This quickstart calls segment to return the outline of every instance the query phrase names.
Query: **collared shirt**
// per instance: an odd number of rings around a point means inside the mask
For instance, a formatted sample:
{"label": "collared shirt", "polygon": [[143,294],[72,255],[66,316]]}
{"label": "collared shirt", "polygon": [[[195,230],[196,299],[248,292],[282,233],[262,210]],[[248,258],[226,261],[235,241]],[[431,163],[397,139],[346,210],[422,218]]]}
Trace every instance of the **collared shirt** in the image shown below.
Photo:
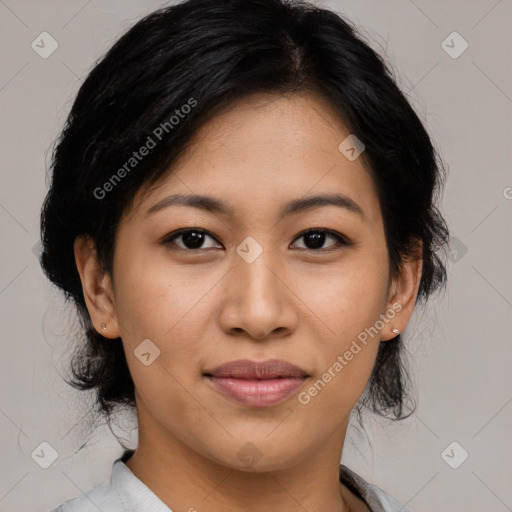
{"label": "collared shirt", "polygon": [[[123,455],[113,463],[110,481],[95,487],[88,492],[65,502],[50,512],[172,512],[141,480],[137,478],[125,464],[134,452],[133,450],[126,450]],[[340,463],[340,482],[347,486],[351,491],[366,503],[372,512],[410,512],[391,496],[377,486],[368,482],[344,465]]]}

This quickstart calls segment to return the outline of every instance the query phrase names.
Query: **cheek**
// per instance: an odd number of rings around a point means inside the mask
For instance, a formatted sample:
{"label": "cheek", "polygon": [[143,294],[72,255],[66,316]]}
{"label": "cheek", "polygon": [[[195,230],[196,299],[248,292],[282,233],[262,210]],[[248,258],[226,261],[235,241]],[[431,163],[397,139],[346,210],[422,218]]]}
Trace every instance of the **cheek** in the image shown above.
{"label": "cheek", "polygon": [[187,409],[187,415],[200,417],[202,410],[191,407],[190,398],[184,390],[183,386],[187,387],[193,375],[192,365],[200,352],[200,340],[204,337],[202,333],[203,319],[208,317],[205,312],[205,302],[201,300],[207,291],[209,282],[202,282],[189,279],[178,272],[172,271],[169,265],[164,266],[157,263],[144,267],[134,259],[128,264],[118,266],[119,273],[116,288],[116,309],[125,353],[130,372],[139,396],[154,411],[161,411],[162,418],[166,418],[166,411]]}
{"label": "cheek", "polygon": [[383,265],[375,254],[368,253],[364,259],[360,255],[352,260],[347,259],[344,263],[329,273],[320,272],[316,275],[310,275],[300,283],[298,294],[301,298],[306,296],[304,314],[310,316],[317,327],[317,352],[322,363],[320,373],[306,390],[301,403],[318,410],[318,415],[327,409],[343,412],[351,409],[357,402],[369,379],[374,365],[380,342],[379,329],[374,328],[383,310],[387,280],[385,257]]}
{"label": "cheek", "polygon": [[135,248],[124,252],[132,256],[128,259],[119,259],[116,269],[116,311],[123,340],[131,344],[146,338],[152,338],[163,344],[175,332],[182,322],[186,322],[200,312],[202,299],[215,284],[218,279],[217,273],[200,272],[199,267],[192,265],[188,268],[177,265],[171,265],[165,256],[139,252]]}
{"label": "cheek", "polygon": [[[208,337],[205,331],[212,322],[211,310],[213,306],[214,288],[223,273],[208,271],[201,271],[199,266],[186,267],[171,264],[163,258],[153,258],[148,265],[149,258],[138,257],[133,249],[133,258],[118,263],[116,279],[116,310],[128,365],[137,390],[146,401],[161,401],[179,408],[187,406],[187,396],[180,384],[186,386],[199,377],[194,366],[200,354],[205,351],[201,341]],[[149,352],[145,362],[151,362],[147,367],[144,363],[144,355]]]}
{"label": "cheek", "polygon": [[318,324],[323,337],[333,340],[331,344],[338,348],[340,340],[347,340],[355,337],[366,328],[374,325],[386,302],[387,275],[385,258],[379,257],[376,253],[360,251],[349,254],[337,265],[317,269],[311,268],[297,272],[294,277],[293,289],[304,304],[304,316],[311,316],[311,320]]}
{"label": "cheek", "polygon": [[317,328],[316,353],[321,364],[311,383],[298,398],[303,407],[310,408],[308,414],[323,416],[328,409],[333,414],[327,423],[339,423],[358,401],[368,382],[374,366],[380,342],[379,332],[375,330],[375,324],[382,310],[382,289],[370,283],[364,284],[355,274],[342,280],[330,283],[330,287],[321,294],[310,296],[311,300],[308,304],[311,309],[319,312],[316,322]]}

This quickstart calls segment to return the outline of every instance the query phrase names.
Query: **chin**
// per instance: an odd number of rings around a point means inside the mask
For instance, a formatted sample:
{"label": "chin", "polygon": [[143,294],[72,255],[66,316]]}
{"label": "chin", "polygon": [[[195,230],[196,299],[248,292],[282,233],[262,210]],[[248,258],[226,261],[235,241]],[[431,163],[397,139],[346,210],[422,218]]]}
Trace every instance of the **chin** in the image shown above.
{"label": "chin", "polygon": [[293,466],[300,462],[300,454],[292,448],[285,446],[281,443],[277,446],[264,437],[260,443],[256,440],[250,441],[243,441],[239,443],[234,442],[217,454],[210,452],[208,457],[217,463],[231,469],[250,473],[269,472],[283,470]]}

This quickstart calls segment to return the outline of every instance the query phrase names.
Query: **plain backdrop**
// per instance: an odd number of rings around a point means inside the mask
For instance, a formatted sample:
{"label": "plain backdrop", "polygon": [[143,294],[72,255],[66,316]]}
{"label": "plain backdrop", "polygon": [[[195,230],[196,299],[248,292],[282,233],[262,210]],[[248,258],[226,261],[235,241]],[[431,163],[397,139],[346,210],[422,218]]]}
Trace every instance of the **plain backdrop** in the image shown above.
{"label": "plain backdrop", "polygon": [[[349,17],[390,64],[401,86],[433,138],[448,169],[448,178],[441,207],[454,237],[451,244],[448,288],[423,311],[418,311],[405,334],[419,400],[416,414],[398,424],[367,418],[366,437],[350,428],[342,462],[395,497],[413,512],[504,512],[512,510],[512,389],[511,382],[512,276],[511,267],[512,159],[512,4],[510,0],[435,1],[417,0],[317,1]],[[144,15],[163,5],[158,1],[112,0],[0,0],[0,43],[1,173],[0,200],[1,255],[0,284],[1,331],[0,466],[0,511],[43,512],[109,479],[113,461],[124,451],[111,431],[104,426],[91,433],[87,429],[87,409],[93,395],[72,390],[63,380],[77,327],[71,310],[43,275],[36,258],[39,247],[39,210],[47,189],[46,175],[50,157],[49,147],[58,135],[80,84],[94,63],[123,32]],[[136,439],[132,416],[121,417],[114,432],[132,446]],[[57,451],[57,459],[45,470],[32,455],[41,448],[47,442]],[[59,47],[45,59],[31,45],[45,36],[47,52],[53,42],[41,32],[47,32]]]}

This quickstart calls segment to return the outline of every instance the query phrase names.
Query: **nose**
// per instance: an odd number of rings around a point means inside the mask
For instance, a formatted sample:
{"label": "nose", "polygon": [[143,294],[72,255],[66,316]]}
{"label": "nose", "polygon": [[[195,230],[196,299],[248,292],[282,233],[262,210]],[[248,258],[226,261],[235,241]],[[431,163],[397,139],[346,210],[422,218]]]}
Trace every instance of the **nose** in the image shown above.
{"label": "nose", "polygon": [[229,334],[244,333],[251,338],[258,340],[263,340],[272,337],[280,337],[288,335],[295,331],[298,323],[298,313],[297,300],[287,282],[285,269],[264,252],[255,261],[248,263],[237,255],[234,256],[233,266],[224,285],[224,299],[220,316],[220,323],[223,330]]}

